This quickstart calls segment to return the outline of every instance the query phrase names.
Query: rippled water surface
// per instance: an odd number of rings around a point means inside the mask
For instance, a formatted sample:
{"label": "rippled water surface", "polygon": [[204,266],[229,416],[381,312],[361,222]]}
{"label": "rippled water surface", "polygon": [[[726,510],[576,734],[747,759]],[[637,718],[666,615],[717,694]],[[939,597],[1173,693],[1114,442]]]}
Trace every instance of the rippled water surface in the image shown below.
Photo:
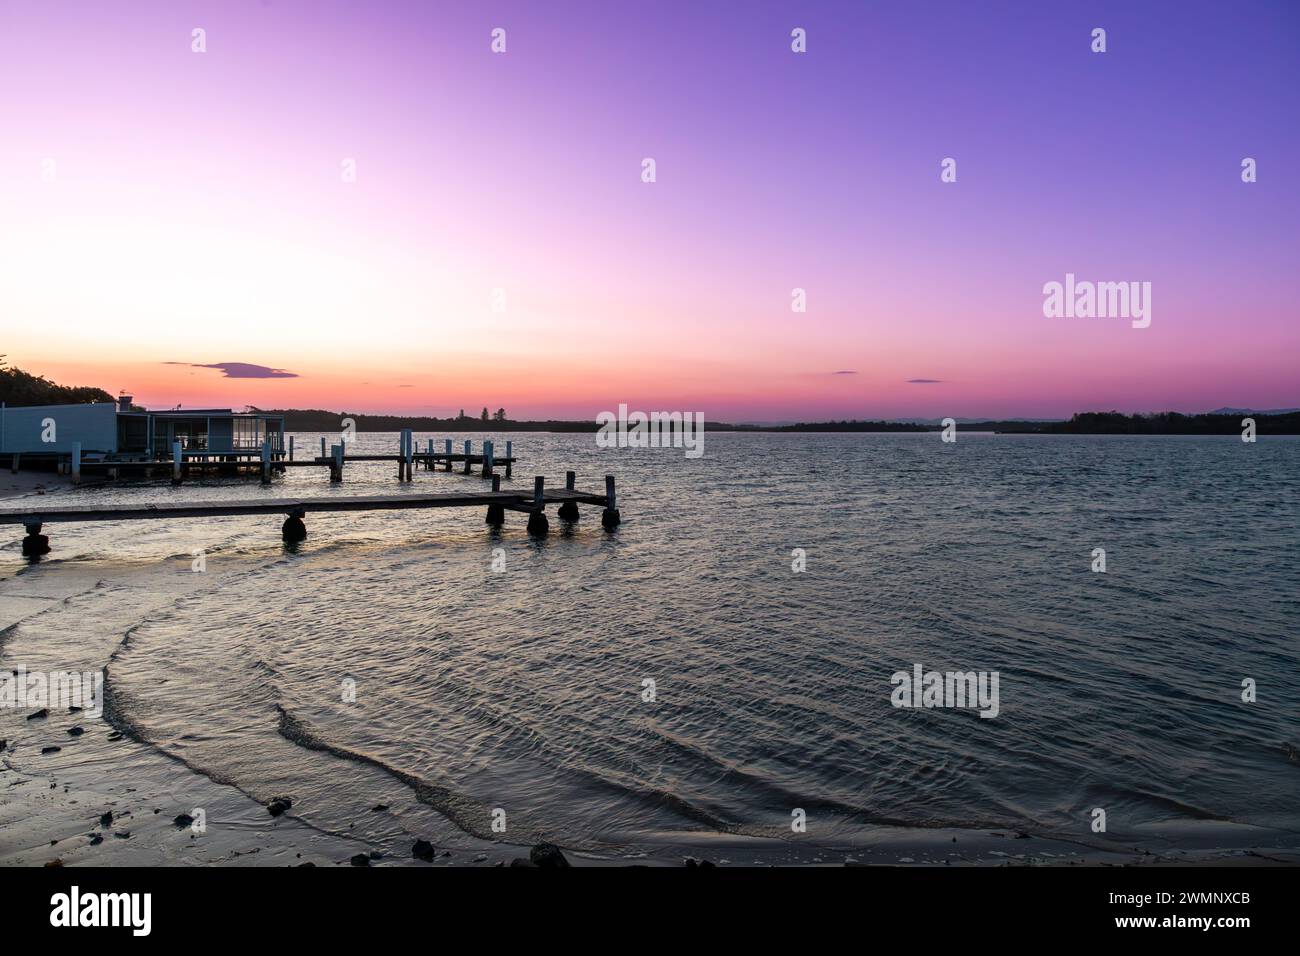
{"label": "rippled water surface", "polygon": [[[516,512],[493,534],[479,509],[308,516],[309,540],[286,551],[276,517],[51,526],[52,559],[24,571],[13,536],[0,549],[0,573],[34,589],[82,579],[85,589],[11,629],[4,641],[55,667],[73,653],[109,661],[110,719],[138,738],[260,799],[292,792],[297,813],[324,830],[360,829],[379,846],[432,832],[443,842],[491,836],[491,810],[506,810],[511,842],[546,837],[573,847],[625,853],[696,831],[789,835],[790,808],[805,808],[821,840],[850,843],[876,826],[997,826],[1044,834],[1079,832],[1092,807],[1107,807],[1111,828],[1141,841],[1187,821],[1220,820],[1299,831],[1300,606],[1300,442],[1289,439],[963,436],[950,446],[934,435],[710,435],[697,461],[676,450],[599,450],[590,435],[514,434],[517,488],[538,472],[559,483],[568,467],[594,492],[606,471],[618,475],[623,526],[608,534],[591,508],[570,528],[551,514],[551,536],[530,541]],[[294,469],[267,491],[247,480],[84,488],[59,497],[79,501],[348,494],[482,488],[481,478],[427,471],[400,487],[390,464],[353,464],[335,487],[321,469]],[[919,663],[928,669],[998,671],[1001,712],[990,720],[972,710],[892,708],[890,675]],[[396,435],[363,435],[354,451],[396,451]],[[1106,549],[1107,573],[1091,572],[1093,548]],[[1241,702],[1244,678],[1258,682],[1258,702]],[[378,802],[404,808],[398,816],[365,813]],[[189,572],[194,550],[205,550],[206,572]],[[795,548],[806,550],[806,572],[791,570]],[[493,572],[494,549],[504,549],[505,572]],[[314,448],[320,436],[298,435],[298,448]]]}

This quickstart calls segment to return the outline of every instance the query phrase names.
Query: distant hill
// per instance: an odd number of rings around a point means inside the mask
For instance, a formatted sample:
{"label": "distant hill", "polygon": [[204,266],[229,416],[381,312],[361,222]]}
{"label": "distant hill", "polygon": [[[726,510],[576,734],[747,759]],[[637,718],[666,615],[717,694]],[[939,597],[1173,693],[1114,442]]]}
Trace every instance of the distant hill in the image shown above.
{"label": "distant hill", "polygon": [[1300,408],[1292,408],[1264,410],[1224,407],[1205,413],[1209,415],[1232,415],[1236,416],[1249,415],[1285,415],[1300,412]]}
{"label": "distant hill", "polygon": [[106,402],[113,402],[114,398],[107,392],[99,388],[66,386],[59,385],[41,376],[35,376],[18,368],[5,365],[0,356],[0,401],[11,407]]}

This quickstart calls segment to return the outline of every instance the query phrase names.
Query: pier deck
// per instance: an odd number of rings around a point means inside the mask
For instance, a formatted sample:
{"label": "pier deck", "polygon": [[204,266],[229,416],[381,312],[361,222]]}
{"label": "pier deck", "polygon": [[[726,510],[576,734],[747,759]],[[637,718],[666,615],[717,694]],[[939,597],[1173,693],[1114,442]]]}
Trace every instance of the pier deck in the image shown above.
{"label": "pier deck", "polygon": [[602,524],[610,530],[619,524],[613,476],[606,476],[606,491],[604,495],[576,490],[574,472],[567,472],[565,489],[546,491],[543,478],[537,475],[532,491],[500,491],[500,476],[493,476],[492,491],[452,492],[353,496],[333,495],[291,498],[256,498],[112,504],[47,505],[0,509],[0,524],[22,524],[27,530],[22,552],[31,557],[49,552],[48,538],[40,533],[44,524],[60,523],[172,519],[227,516],[280,514],[287,515],[281,532],[288,541],[300,541],[307,535],[303,519],[310,513],[469,507],[487,507],[487,524],[501,526],[506,510],[527,513],[529,534],[547,533],[546,504],[559,504],[559,517],[570,521],[578,518],[577,504],[602,506]]}

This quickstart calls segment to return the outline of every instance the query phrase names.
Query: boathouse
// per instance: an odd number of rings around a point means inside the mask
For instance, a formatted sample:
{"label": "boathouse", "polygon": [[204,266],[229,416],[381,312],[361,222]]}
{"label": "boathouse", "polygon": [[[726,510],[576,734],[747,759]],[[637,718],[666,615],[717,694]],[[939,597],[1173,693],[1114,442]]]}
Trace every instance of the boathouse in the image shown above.
{"label": "boathouse", "polygon": [[123,461],[171,460],[176,441],[186,456],[250,456],[259,454],[268,439],[273,457],[283,456],[285,447],[284,416],[255,411],[237,412],[230,409],[177,409],[152,411],[132,406],[132,396],[123,396],[115,403],[11,407],[0,406],[0,455],[20,455],[26,458],[68,455],[78,446],[83,456]]}

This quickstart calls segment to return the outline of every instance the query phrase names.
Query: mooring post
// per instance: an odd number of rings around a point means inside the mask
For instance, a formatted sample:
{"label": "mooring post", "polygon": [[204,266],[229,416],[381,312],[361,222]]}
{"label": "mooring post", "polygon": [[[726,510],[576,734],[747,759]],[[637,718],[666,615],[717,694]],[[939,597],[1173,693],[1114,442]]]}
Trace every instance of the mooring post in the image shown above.
{"label": "mooring post", "polygon": [[549,523],[544,512],[544,477],[539,475],[535,477],[533,504],[533,509],[530,513],[527,525],[528,534],[539,535],[546,535],[549,529]]}
{"label": "mooring post", "polygon": [[506,445],[506,477],[510,478],[512,474],[513,453],[511,440],[507,440]]}
{"label": "mooring post", "polygon": [[271,483],[271,444],[268,436],[263,442],[261,458],[261,483],[267,485]]}
{"label": "mooring post", "polygon": [[14,453],[12,457],[11,472],[16,474],[19,470],[20,453]]}
{"label": "mooring post", "polygon": [[[501,503],[489,503],[486,520],[486,523],[495,527],[500,527],[504,522],[504,507]],[[492,492],[500,492],[500,475],[492,475]]]}
{"label": "mooring post", "polygon": [[405,459],[406,431],[404,428],[399,431],[399,444],[397,470],[397,480],[402,481],[404,477]]}
{"label": "mooring post", "polygon": [[305,509],[298,507],[290,510],[287,517],[282,526],[282,537],[286,542],[295,543],[303,540],[308,536],[303,519],[305,515]]}
{"label": "mooring post", "polygon": [[288,439],[288,459],[291,463],[294,459],[294,436],[290,435]]}
{"label": "mooring post", "polygon": [[451,459],[452,449],[452,440],[449,438],[445,440],[445,450],[446,458],[444,464],[444,470],[450,471],[452,467]]}
{"label": "mooring post", "polygon": [[621,518],[617,508],[615,486],[615,479],[613,475],[607,475],[605,479],[606,489],[606,506],[602,514],[602,525],[607,529],[612,529],[620,524]]}
{"label": "mooring post", "polygon": [[322,436],[320,439],[320,457],[323,459],[327,457],[326,452],[326,439]]}
{"label": "mooring post", "polygon": [[343,469],[343,444],[336,444],[330,447],[333,461],[330,467],[330,482],[341,482]]}
{"label": "mooring post", "polygon": [[[573,521],[579,519],[579,513],[576,501],[569,500],[562,502],[558,510],[558,517],[564,520]],[[576,472],[567,470],[566,475],[565,487],[567,491],[574,491],[576,482]]]}
{"label": "mooring post", "polygon": [[464,442],[464,474],[471,474],[471,464],[470,460],[472,445],[472,443],[469,439]]}
{"label": "mooring post", "polygon": [[72,442],[71,461],[71,468],[72,480],[74,484],[79,484],[81,477],[81,455],[82,447],[80,442]]}
{"label": "mooring post", "polygon": [[482,477],[491,477],[493,472],[493,458],[494,446],[492,440],[485,440],[483,444],[483,454]]}
{"label": "mooring post", "polygon": [[174,441],[172,449],[173,453],[172,457],[173,461],[172,476],[171,480],[173,485],[180,485],[182,480],[182,446],[180,441]]}

